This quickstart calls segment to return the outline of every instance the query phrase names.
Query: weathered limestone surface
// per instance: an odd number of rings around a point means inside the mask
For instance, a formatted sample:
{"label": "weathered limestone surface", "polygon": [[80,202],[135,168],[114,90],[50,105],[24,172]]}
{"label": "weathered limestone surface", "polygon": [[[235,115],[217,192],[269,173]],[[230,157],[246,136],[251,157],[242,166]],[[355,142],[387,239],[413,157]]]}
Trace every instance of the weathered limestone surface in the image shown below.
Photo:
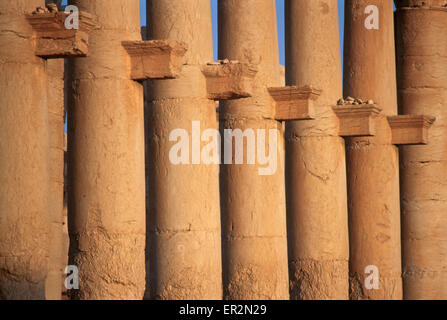
{"label": "weathered limestone surface", "polygon": [[71,90],[70,94],[68,147],[69,161],[69,200],[70,263],[79,267],[80,290],[73,290],[72,297],[78,299],[142,299],[145,288],[145,199],[144,164],[143,89],[141,84],[130,79],[130,58],[121,41],[141,41],[139,18],[139,2],[131,0],[114,1],[114,6],[108,0],[74,0],[69,2],[95,16],[98,24],[91,33],[88,58],[75,59],[70,64]]}
{"label": "weathered limestone surface", "polygon": [[62,288],[62,277],[66,263],[63,265],[63,256],[67,257],[67,252],[64,252],[63,241],[63,219],[64,187],[64,142],[65,138],[64,133],[65,112],[64,103],[64,59],[46,60],[46,71],[48,75],[48,116],[50,135],[50,168],[50,175],[49,194],[50,202],[49,206],[50,228],[49,255],[50,253],[49,270],[46,283],[46,299],[61,300]]}
{"label": "weathered limestone surface", "polygon": [[[60,299],[66,295],[74,299],[325,299],[447,299],[447,73],[447,0],[397,0],[394,26],[392,0],[346,0],[344,87],[342,91],[337,0],[285,0],[287,69],[279,65],[274,0],[219,0],[219,61],[213,61],[210,0],[147,0],[148,27],[140,30],[138,0],[68,0],[80,9],[80,29],[67,29],[63,22],[69,14],[61,11],[61,0],[0,0],[0,299]],[[80,289],[67,291],[63,284],[67,264],[78,266]],[[367,288],[370,267],[377,267],[379,288]],[[228,129],[243,137],[232,137],[233,150],[226,151]],[[64,133],[64,116],[69,105],[69,144]],[[276,160],[271,173],[262,159],[273,155]],[[377,28],[368,28],[377,9]],[[235,163],[241,149],[244,164]],[[265,141],[259,142],[261,130],[265,130]],[[185,163],[174,162],[186,153]],[[188,147],[174,152],[183,141]]]}
{"label": "weathered limestone surface", "polygon": [[289,299],[288,284],[286,225],[284,174],[284,149],[282,124],[274,119],[273,101],[268,91],[268,87],[277,87],[281,85],[276,27],[275,5],[273,0],[224,0],[219,2],[219,54],[221,58],[234,59],[254,65],[259,69],[254,81],[254,93],[252,98],[220,103],[220,123],[221,133],[226,129],[254,130],[261,129],[266,130],[266,141],[269,142],[269,129],[277,130],[277,150],[267,150],[276,154],[277,170],[273,175],[260,175],[258,169],[266,166],[258,164],[226,165],[221,166],[221,187],[222,231],[224,299]]}
{"label": "weathered limestone surface", "polygon": [[[397,1],[398,9],[396,15],[396,34],[398,70],[398,95],[401,111],[405,114],[429,114],[437,118],[429,134],[430,143],[426,146],[405,146],[401,148],[401,192],[404,299],[447,299],[447,174],[447,147],[446,143],[447,129],[447,73],[447,1],[422,1],[427,5],[421,6],[421,1]],[[417,6],[412,9],[406,6]]]}
{"label": "weathered limestone surface", "polygon": [[44,6],[44,0],[19,0],[15,1],[1,0],[0,7],[0,126],[0,299],[45,299],[45,281],[48,269],[49,257],[49,169],[49,133],[47,99],[47,79],[44,60],[35,56],[32,38],[34,32],[25,17],[25,13],[29,13],[38,6]]}
{"label": "weathered limestone surface", "polygon": [[[397,115],[397,107],[393,15],[393,1],[371,0],[347,0],[345,6],[346,13],[344,63],[344,95],[356,97],[364,100],[373,99],[383,111],[376,121],[376,137],[356,137],[347,139],[347,157],[350,254],[350,299],[402,299],[400,225],[398,148],[391,144],[392,134],[386,116]],[[365,288],[365,268],[371,264],[379,268],[379,290],[369,290]],[[365,20],[369,15],[364,13],[367,5],[375,5],[379,10],[379,30],[365,28]]]}
{"label": "weathered limestone surface", "polygon": [[[215,101],[208,99],[207,82],[200,65],[213,61],[210,0],[148,0],[147,5],[148,29],[148,40],[166,39],[182,41],[187,45],[188,50],[183,61],[185,65],[178,79],[148,81],[146,114],[148,200],[147,221],[147,290],[145,297],[155,299],[222,299],[221,234],[220,230],[219,187],[218,180],[219,168],[218,164],[172,164],[169,158],[170,149],[176,143],[170,140],[170,133],[176,129],[184,129],[192,139],[192,121],[200,121],[201,130],[217,129]],[[190,148],[190,162],[194,156]]]}
{"label": "weathered limestone surface", "polygon": [[426,7],[424,8],[433,7],[439,7],[437,8],[443,7],[447,7],[447,1],[445,0],[397,0],[395,1],[398,7]]}
{"label": "weathered limestone surface", "polygon": [[322,89],[321,96],[315,101],[314,120],[304,121],[294,121],[286,124],[286,176],[290,290],[292,299],[348,299],[348,237],[345,152],[345,142],[339,135],[339,121],[332,107],[342,95],[342,80],[339,37],[337,1],[331,0],[318,1],[296,0],[286,0],[286,80],[288,85],[311,85]]}
{"label": "weathered limestone surface", "polygon": [[[68,181],[67,177],[68,175],[68,171],[67,138],[67,133],[64,133],[64,177],[63,202],[62,225],[62,245],[61,264],[65,275],[65,269],[68,265],[69,261],[69,249],[70,239],[68,229],[68,191],[67,193],[68,185]],[[62,299],[66,300],[68,297],[68,290],[65,284],[65,276],[62,276]],[[65,107],[67,107],[67,93],[65,96]],[[67,61],[65,61],[65,69],[67,75]],[[65,83],[69,82],[66,75],[65,79]],[[65,92],[68,92],[66,86],[65,88]]]}
{"label": "weathered limestone surface", "polygon": [[[64,250],[64,229],[66,226],[64,223],[64,171],[65,163],[64,158],[65,136],[64,132],[65,112],[65,98],[64,94],[65,80],[65,63],[63,59],[46,60],[46,70],[48,77],[48,115],[50,135],[50,165],[49,204],[50,208],[49,213],[50,232],[49,251],[49,269],[46,281],[46,299],[59,300],[62,298],[63,286],[63,273],[68,260],[68,250]],[[45,0],[46,5],[54,3],[60,8],[63,1]]]}

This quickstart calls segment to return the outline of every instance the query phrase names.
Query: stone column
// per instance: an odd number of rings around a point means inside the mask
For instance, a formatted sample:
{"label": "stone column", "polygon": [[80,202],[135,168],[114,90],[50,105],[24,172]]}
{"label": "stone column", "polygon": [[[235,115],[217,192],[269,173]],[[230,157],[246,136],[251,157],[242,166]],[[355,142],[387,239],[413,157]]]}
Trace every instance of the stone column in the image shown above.
{"label": "stone column", "polygon": [[49,259],[49,160],[49,132],[47,98],[47,78],[44,59],[36,56],[33,41],[33,31],[25,16],[39,6],[44,6],[44,0],[19,0],[15,1],[1,0],[0,7],[0,167],[0,299],[45,299],[45,280],[47,275]]}
{"label": "stone column", "polygon": [[306,0],[286,0],[285,5],[286,33],[286,84],[301,86],[310,84],[323,90],[318,100],[314,120],[300,121],[293,121],[286,124],[286,177],[290,290],[292,299],[348,299],[349,284],[348,275],[349,248],[346,185],[345,143],[343,138],[339,136],[339,121],[332,107],[342,95],[342,80],[340,52],[338,12],[336,0],[311,1]]}
{"label": "stone column", "polygon": [[79,299],[142,299],[145,287],[145,197],[144,142],[143,92],[142,84],[135,81],[151,78],[174,77],[179,66],[173,66],[170,54],[173,50],[171,43],[162,42],[152,43],[141,41],[140,26],[140,9],[138,1],[130,0],[109,1],[103,0],[75,0],[70,2],[81,10],[85,9],[96,17],[98,26],[91,32],[89,57],[82,59],[75,59],[70,66],[72,83],[70,96],[68,125],[69,185],[68,213],[70,238],[70,264],[77,265],[79,272],[79,290],[72,291],[72,297]]}
{"label": "stone column", "polygon": [[[347,156],[350,253],[350,299],[402,299],[401,261],[398,148],[392,144],[391,132],[386,116],[397,115],[397,106],[393,14],[393,2],[389,0],[347,0],[345,6],[346,15],[345,30],[344,92],[346,96],[351,96],[365,100],[372,99],[382,108],[384,114],[377,121],[377,135],[373,137],[358,137],[347,140]],[[379,272],[379,289],[369,289],[365,287],[365,279],[370,275],[372,270]],[[378,30],[374,28],[376,22]]]}
{"label": "stone column", "polygon": [[[212,100],[232,99],[247,95],[244,89],[251,72],[248,67],[238,63],[205,63],[213,61],[211,13],[210,0],[151,0],[147,2],[148,39],[172,39],[184,42],[189,47],[184,59],[183,71],[177,80],[151,81],[147,84],[146,118],[147,132],[148,220],[148,290],[146,297],[154,299],[222,299],[221,231],[219,199],[219,186],[220,140],[216,115],[216,103]],[[215,146],[213,158],[206,160],[203,156],[207,154],[204,145],[208,141]]]}
{"label": "stone column", "polygon": [[148,82],[148,94],[149,100],[146,111],[147,135],[148,213],[147,242],[148,291],[146,297],[154,299],[220,299],[222,295],[220,244],[220,227],[218,181],[218,165],[192,164],[189,157],[187,163],[177,165],[170,160],[170,151],[175,142],[170,141],[171,134],[175,129],[186,130],[189,150],[189,140],[192,136],[192,121],[199,121],[201,129],[217,128],[214,102],[207,99],[204,78],[199,65],[212,60],[211,8],[208,0],[149,0],[147,3],[148,39],[172,39],[185,42],[188,48],[184,61],[184,70],[177,80],[153,81]]}
{"label": "stone column", "polygon": [[[61,264],[64,272],[64,276],[62,278],[62,300],[68,300],[68,289],[65,284],[65,280],[67,275],[65,273],[65,269],[68,265],[69,261],[69,252],[70,240],[68,228],[68,192],[67,194],[68,180],[67,178],[68,174],[68,162],[67,145],[68,141],[67,137],[67,133],[64,133],[64,177],[63,202],[62,225],[62,247]],[[67,96],[68,89],[66,86],[65,91],[65,101],[67,102],[68,94]],[[66,68],[65,70],[68,71],[67,66],[68,64],[66,60],[65,64]],[[67,84],[67,77],[65,77],[65,81]],[[67,103],[64,105],[67,106]]]}
{"label": "stone column", "polygon": [[[221,0],[219,4],[219,56],[252,64],[259,69],[254,81],[254,97],[220,104],[220,121],[221,133],[239,129],[247,135],[245,143],[229,137],[229,141],[235,141],[243,146],[243,164],[224,164],[221,168],[221,191],[224,291],[224,299],[289,299],[288,285],[287,254],[283,131],[281,123],[275,120],[272,101],[267,88],[281,86],[277,40],[275,4],[273,0]],[[258,161],[260,156],[271,154],[274,164],[270,165]],[[265,150],[259,147],[259,132],[265,132]],[[225,153],[223,158],[236,159],[229,149],[230,154]],[[250,158],[255,158],[252,163],[248,164]],[[253,147],[256,140],[258,146]],[[247,147],[251,142],[252,148]]]}
{"label": "stone column", "polygon": [[55,117],[63,103],[58,95],[61,91],[49,89],[56,79],[52,76],[61,77],[61,70],[53,63],[44,59],[84,56],[88,53],[88,33],[91,24],[89,18],[80,11],[78,29],[69,30],[65,26],[65,21],[68,15],[57,10],[54,6],[46,8],[43,1],[0,1],[0,43],[1,41],[0,57],[2,97],[0,98],[2,117],[0,121],[0,155],[0,181],[6,190],[0,196],[0,236],[0,267],[0,297],[27,299],[60,299],[60,282],[57,278],[57,270],[59,266],[57,259],[59,249],[57,237],[55,233],[60,208],[57,204],[61,199],[61,194],[54,193],[61,181],[63,162],[61,158],[62,150],[54,151],[62,145],[63,121]]}
{"label": "stone column", "polygon": [[398,97],[402,113],[411,114],[429,113],[437,118],[431,130],[429,146],[406,146],[401,148],[401,187],[404,299],[447,299],[447,150],[446,146],[447,122],[447,0],[415,1],[397,1],[396,26],[398,73]]}

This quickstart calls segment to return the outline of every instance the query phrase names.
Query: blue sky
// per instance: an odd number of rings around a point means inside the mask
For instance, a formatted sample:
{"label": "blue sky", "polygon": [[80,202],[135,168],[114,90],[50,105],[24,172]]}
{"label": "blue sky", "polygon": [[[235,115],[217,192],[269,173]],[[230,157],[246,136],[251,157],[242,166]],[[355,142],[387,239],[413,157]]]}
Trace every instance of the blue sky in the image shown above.
{"label": "blue sky", "polygon": [[[284,23],[284,0],[276,0],[277,15],[278,27],[278,35],[280,58],[280,63],[284,65],[285,61],[285,46]],[[213,27],[214,47],[214,55],[217,59],[217,0],[211,0],[212,10]],[[341,44],[343,40],[344,12],[344,0],[338,0],[339,13],[340,21],[340,38]],[[146,0],[140,0],[141,16],[141,24],[146,26]],[[343,49],[343,46],[340,47]],[[315,0],[308,0],[313,1]]]}
{"label": "blue sky", "polygon": [[[276,2],[277,13],[278,29],[279,52],[280,54],[280,63],[284,65],[285,61],[285,51],[284,18],[284,0],[275,0]],[[213,27],[214,49],[214,55],[216,59],[217,57],[217,16],[217,0],[211,0],[212,11]],[[341,48],[343,51],[343,44],[344,14],[344,0],[338,0],[339,15],[340,21],[340,34]],[[141,24],[142,26],[146,25],[146,0],[140,0],[141,16]],[[66,5],[67,0],[63,0],[63,4]],[[308,0],[313,1],[315,0]]]}

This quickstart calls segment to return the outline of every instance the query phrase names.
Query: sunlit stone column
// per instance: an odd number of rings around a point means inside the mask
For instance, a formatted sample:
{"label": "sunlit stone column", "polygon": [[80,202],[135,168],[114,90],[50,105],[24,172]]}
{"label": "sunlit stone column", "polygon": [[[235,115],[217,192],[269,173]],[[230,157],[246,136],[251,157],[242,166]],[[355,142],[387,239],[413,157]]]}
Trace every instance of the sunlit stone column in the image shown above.
{"label": "sunlit stone column", "polygon": [[49,128],[47,98],[47,78],[44,59],[36,56],[33,39],[33,31],[25,16],[39,6],[44,6],[44,0],[0,0],[0,153],[0,299],[45,299],[45,282],[48,270],[49,256]]}
{"label": "sunlit stone column", "polygon": [[343,138],[339,136],[339,123],[332,107],[342,95],[342,81],[337,0],[312,1],[304,0],[285,0],[286,32],[286,84],[299,86],[311,84],[323,91],[317,102],[315,120],[295,121],[286,124],[286,188],[287,196],[290,288],[292,299],[347,299],[349,290],[349,276],[348,262],[349,252],[346,183],[345,144]]}
{"label": "sunlit stone column", "polygon": [[[350,299],[402,299],[399,181],[399,160],[397,147],[393,145],[391,132],[386,116],[397,115],[397,102],[393,10],[393,2],[389,0],[346,0],[345,8],[344,91],[345,95],[365,100],[372,99],[383,109],[383,115],[377,121],[377,136],[352,138],[347,140],[347,165],[350,249]],[[374,290],[374,276],[378,276],[379,286]],[[368,283],[372,286],[365,287],[365,279],[370,276]]]}
{"label": "sunlit stone column", "polygon": [[429,114],[437,118],[431,130],[429,146],[405,146],[401,148],[401,186],[404,299],[447,299],[447,146],[446,142],[447,130],[447,0],[424,1],[397,1],[396,26],[398,73],[398,96],[402,114]]}
{"label": "sunlit stone column", "polygon": [[47,60],[48,86],[48,117],[50,132],[50,183],[49,188],[50,208],[49,213],[50,221],[50,243],[49,250],[50,257],[49,272],[47,278],[47,298],[55,300],[61,299],[63,281],[62,279],[65,266],[62,262],[63,256],[67,254],[64,250],[63,233],[63,214],[64,192],[64,142],[65,138],[64,131],[65,114],[64,103],[64,59],[56,59],[52,60]]}
{"label": "sunlit stone column", "polygon": [[[220,121],[221,133],[239,129],[247,133],[243,146],[243,164],[235,164],[237,155],[231,156],[232,150],[227,151],[223,158],[232,158],[232,164],[222,164],[221,169],[221,191],[224,292],[224,299],[289,299],[288,280],[284,169],[284,148],[282,124],[274,119],[273,102],[268,91],[268,87],[278,87],[282,84],[280,78],[276,22],[275,2],[271,0],[221,0],[219,4],[219,56],[252,64],[259,69],[254,81],[254,93],[251,98],[221,103],[220,108]],[[260,161],[262,156],[268,156],[271,161]],[[234,143],[238,143],[237,139],[230,138]],[[255,157],[254,161],[250,164],[249,159]],[[262,142],[262,133],[266,134]]]}

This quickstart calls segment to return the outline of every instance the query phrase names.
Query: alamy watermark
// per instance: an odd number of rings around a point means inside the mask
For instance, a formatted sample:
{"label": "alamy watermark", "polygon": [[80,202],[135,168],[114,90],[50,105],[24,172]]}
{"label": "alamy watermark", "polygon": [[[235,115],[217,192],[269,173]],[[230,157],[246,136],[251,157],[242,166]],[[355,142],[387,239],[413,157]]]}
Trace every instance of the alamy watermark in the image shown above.
{"label": "alamy watermark", "polygon": [[[278,129],[269,129],[267,134],[267,129],[252,129],[248,128],[243,131],[240,129],[224,129],[223,136],[223,164],[228,165],[234,164],[239,165],[246,164],[259,166],[258,171],[259,175],[273,175],[277,172],[278,150],[277,144],[278,140]],[[170,162],[175,165],[222,164],[222,137],[220,132],[215,129],[208,129],[201,131],[200,121],[192,121],[191,133],[191,137],[186,129],[179,128],[172,130],[169,137],[169,141],[176,142],[171,148],[169,154]],[[266,142],[267,135],[268,137],[268,149]],[[206,143],[202,149],[202,142]],[[244,145],[246,149],[244,153]]]}
{"label": "alamy watermark", "polygon": [[379,290],[379,268],[374,265],[370,265],[365,268],[365,274],[369,276],[365,277],[364,285],[367,290]]}
{"label": "alamy watermark", "polygon": [[65,274],[67,274],[67,276],[65,279],[64,284],[66,289],[69,290],[78,290],[79,288],[79,271],[77,266],[73,265],[70,265],[65,268]]}
{"label": "alamy watermark", "polygon": [[79,29],[79,10],[77,6],[71,5],[67,5],[69,6],[66,6],[64,11],[69,14],[65,20],[65,28],[69,30],[75,29]]}

